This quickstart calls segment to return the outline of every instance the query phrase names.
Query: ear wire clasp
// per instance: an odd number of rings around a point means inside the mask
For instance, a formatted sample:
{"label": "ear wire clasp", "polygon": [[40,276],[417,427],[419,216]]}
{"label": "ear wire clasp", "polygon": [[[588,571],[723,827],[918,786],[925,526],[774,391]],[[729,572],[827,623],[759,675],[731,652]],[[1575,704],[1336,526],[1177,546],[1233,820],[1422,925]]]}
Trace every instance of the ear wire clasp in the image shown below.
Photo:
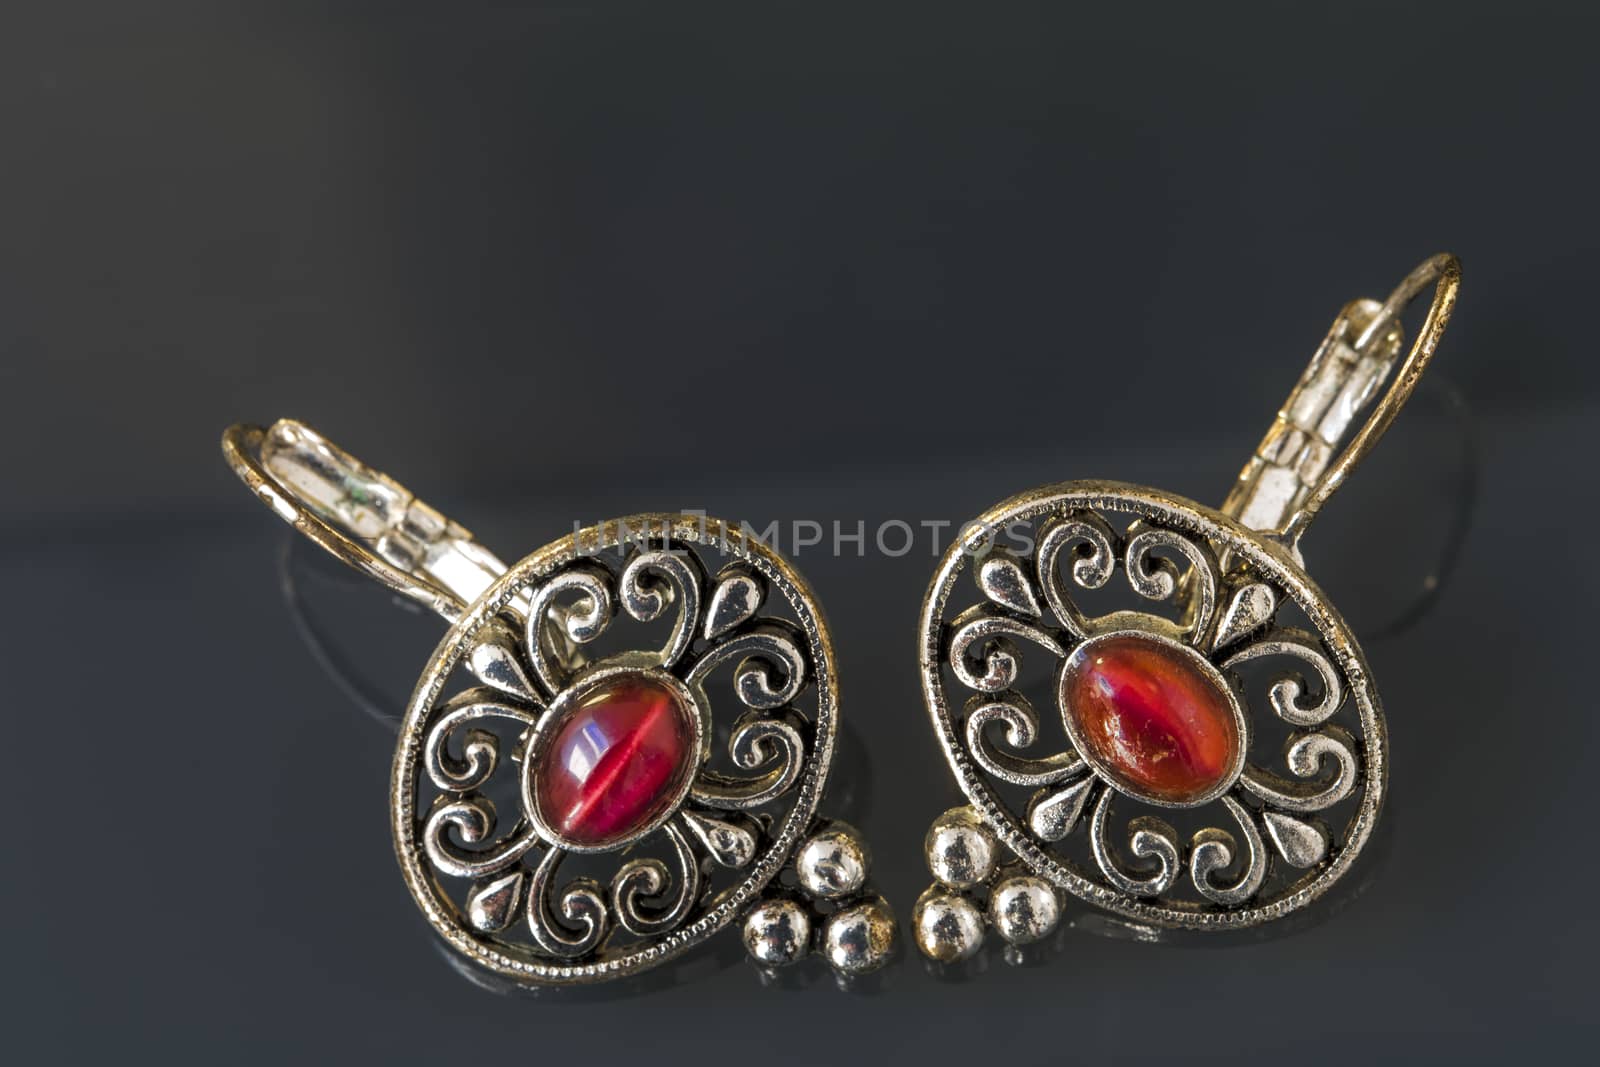
{"label": "ear wire clasp", "polygon": [[507,566],[472,538],[470,532],[418,499],[402,485],[366,465],[297,420],[281,419],[268,428],[247,424],[232,425],[223,435],[222,450],[231,468],[275,513],[330,553],[393,590],[423,604],[453,623]]}
{"label": "ear wire clasp", "polygon": [[[1438,253],[1415,268],[1383,302],[1364,298],[1345,305],[1222,506],[1223,512],[1285,544],[1298,559],[1300,539],[1321,508],[1377,443],[1408,399],[1434,354],[1453,310],[1461,280],[1461,266],[1455,255]],[[1434,298],[1418,335],[1387,390],[1335,460],[1335,450],[1389,375],[1404,342],[1400,314],[1432,283]]]}

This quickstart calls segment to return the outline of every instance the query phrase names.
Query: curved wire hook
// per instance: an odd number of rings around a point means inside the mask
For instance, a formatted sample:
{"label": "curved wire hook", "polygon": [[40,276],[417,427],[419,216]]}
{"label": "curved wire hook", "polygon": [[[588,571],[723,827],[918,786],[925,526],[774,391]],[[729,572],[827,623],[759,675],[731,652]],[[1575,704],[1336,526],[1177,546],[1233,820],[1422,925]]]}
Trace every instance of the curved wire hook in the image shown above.
{"label": "curved wire hook", "polygon": [[1453,312],[1461,281],[1461,265],[1454,255],[1443,253],[1430,258],[1410,273],[1388,298],[1379,311],[1358,336],[1353,346],[1359,353],[1381,332],[1393,327],[1402,311],[1432,282],[1436,282],[1433,300],[1418,336],[1387,391],[1357,433],[1284,526],[1282,536],[1291,545],[1296,545],[1319,510],[1378,442],[1412,394],[1417,383],[1435,353]]}
{"label": "curved wire hook", "polygon": [[[1282,542],[1298,557],[1298,543],[1315,516],[1377,443],[1411,395],[1438,346],[1454,308],[1461,279],[1461,265],[1455,256],[1444,252],[1429,258],[1408,274],[1383,303],[1358,299],[1343,309],[1222,507],[1226,513]],[[1329,462],[1333,450],[1390,371],[1402,343],[1401,313],[1432,284],[1433,300],[1419,334],[1381,399],[1337,458]]]}
{"label": "curved wire hook", "polygon": [[452,624],[506,567],[498,558],[473,540],[471,533],[419,500],[399,483],[368,467],[300,422],[282,418],[270,428],[237,423],[224,432],[221,447],[228,465],[267,506],[306,537],[347,564],[393,590],[432,609]]}

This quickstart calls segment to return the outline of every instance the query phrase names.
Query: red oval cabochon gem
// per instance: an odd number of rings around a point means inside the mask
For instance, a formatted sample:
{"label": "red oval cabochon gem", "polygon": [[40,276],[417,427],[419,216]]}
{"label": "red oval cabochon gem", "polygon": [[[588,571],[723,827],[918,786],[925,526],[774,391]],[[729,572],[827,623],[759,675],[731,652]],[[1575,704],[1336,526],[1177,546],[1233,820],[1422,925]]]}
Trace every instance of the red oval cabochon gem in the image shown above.
{"label": "red oval cabochon gem", "polygon": [[570,843],[595,848],[622,841],[665,813],[676,797],[694,762],[694,735],[689,710],[669,688],[648,678],[624,677],[600,687],[567,712],[533,772],[537,807],[546,824]]}
{"label": "red oval cabochon gem", "polygon": [[1088,641],[1069,659],[1062,683],[1063,708],[1087,754],[1111,777],[1135,794],[1173,804],[1195,803],[1213,792],[1235,768],[1242,740],[1230,697],[1186,652],[1161,641],[1132,634],[1118,634]]}

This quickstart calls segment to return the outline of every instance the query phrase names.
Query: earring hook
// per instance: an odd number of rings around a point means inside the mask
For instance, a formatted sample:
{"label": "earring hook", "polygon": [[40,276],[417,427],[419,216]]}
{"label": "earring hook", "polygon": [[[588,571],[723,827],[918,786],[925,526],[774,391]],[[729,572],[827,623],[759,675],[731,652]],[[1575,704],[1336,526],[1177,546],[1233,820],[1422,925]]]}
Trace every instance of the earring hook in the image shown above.
{"label": "earring hook", "polygon": [[[1222,506],[1223,512],[1283,543],[1299,559],[1299,541],[1320,510],[1377,443],[1411,395],[1436,350],[1453,311],[1461,279],[1461,264],[1453,254],[1439,253],[1417,266],[1382,303],[1369,299],[1354,301],[1344,307]],[[1335,460],[1334,450],[1387,378],[1404,343],[1400,314],[1432,284],[1434,288],[1432,303],[1420,331],[1390,385]]]}
{"label": "earring hook", "polygon": [[364,464],[299,421],[282,418],[269,428],[246,424],[233,425],[223,434],[222,449],[229,466],[269,508],[326,551],[392,590],[422,603],[453,624],[507,566],[474,540],[470,532],[421,501],[396,481]]}

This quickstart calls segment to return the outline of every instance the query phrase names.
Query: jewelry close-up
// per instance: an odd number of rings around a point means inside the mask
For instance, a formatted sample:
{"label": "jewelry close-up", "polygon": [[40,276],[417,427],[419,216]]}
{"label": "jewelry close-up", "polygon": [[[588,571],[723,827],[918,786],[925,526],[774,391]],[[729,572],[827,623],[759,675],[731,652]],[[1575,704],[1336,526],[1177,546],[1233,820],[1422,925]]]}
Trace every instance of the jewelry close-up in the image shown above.
{"label": "jewelry close-up", "polygon": [[[924,845],[935,884],[918,900],[912,919],[917,946],[931,959],[949,963],[975,955],[991,927],[1013,946],[1050,935],[1062,918],[1062,892],[1148,927],[1215,930],[1247,927],[1288,916],[1322,896],[1347,873],[1371,835],[1384,798],[1389,763],[1382,707],[1360,646],[1337,611],[1306,572],[1299,543],[1318,512],[1380,438],[1413,391],[1451,316],[1461,276],[1456,258],[1440,254],[1419,265],[1385,301],[1357,300],[1345,306],[1219,511],[1160,490],[1113,482],[1072,481],[1024,492],[983,513],[942,557],[923,604],[918,635],[922,689],[935,734],[967,803],[937,818]],[[1433,303],[1405,360],[1400,313],[1431,285]],[[1394,370],[1393,381],[1363,423],[1356,421]],[[1047,721],[1059,722],[1062,742],[1045,741]]]}
{"label": "jewelry close-up", "polygon": [[235,425],[222,439],[228,464],[271,509],[337,558],[441,615],[451,626],[422,672],[401,724],[388,793],[393,841],[405,883],[430,925],[459,956],[501,976],[531,985],[591,982],[634,974],[664,963],[738,921],[750,956],[762,967],[785,966],[817,953],[845,977],[873,971],[889,959],[896,938],[893,916],[868,883],[869,852],[858,830],[818,816],[839,729],[838,681],[830,635],[813,593],[787,560],[736,525],[696,515],[638,515],[582,529],[507,567],[457,525],[300,423],[283,419],[269,428]]}

